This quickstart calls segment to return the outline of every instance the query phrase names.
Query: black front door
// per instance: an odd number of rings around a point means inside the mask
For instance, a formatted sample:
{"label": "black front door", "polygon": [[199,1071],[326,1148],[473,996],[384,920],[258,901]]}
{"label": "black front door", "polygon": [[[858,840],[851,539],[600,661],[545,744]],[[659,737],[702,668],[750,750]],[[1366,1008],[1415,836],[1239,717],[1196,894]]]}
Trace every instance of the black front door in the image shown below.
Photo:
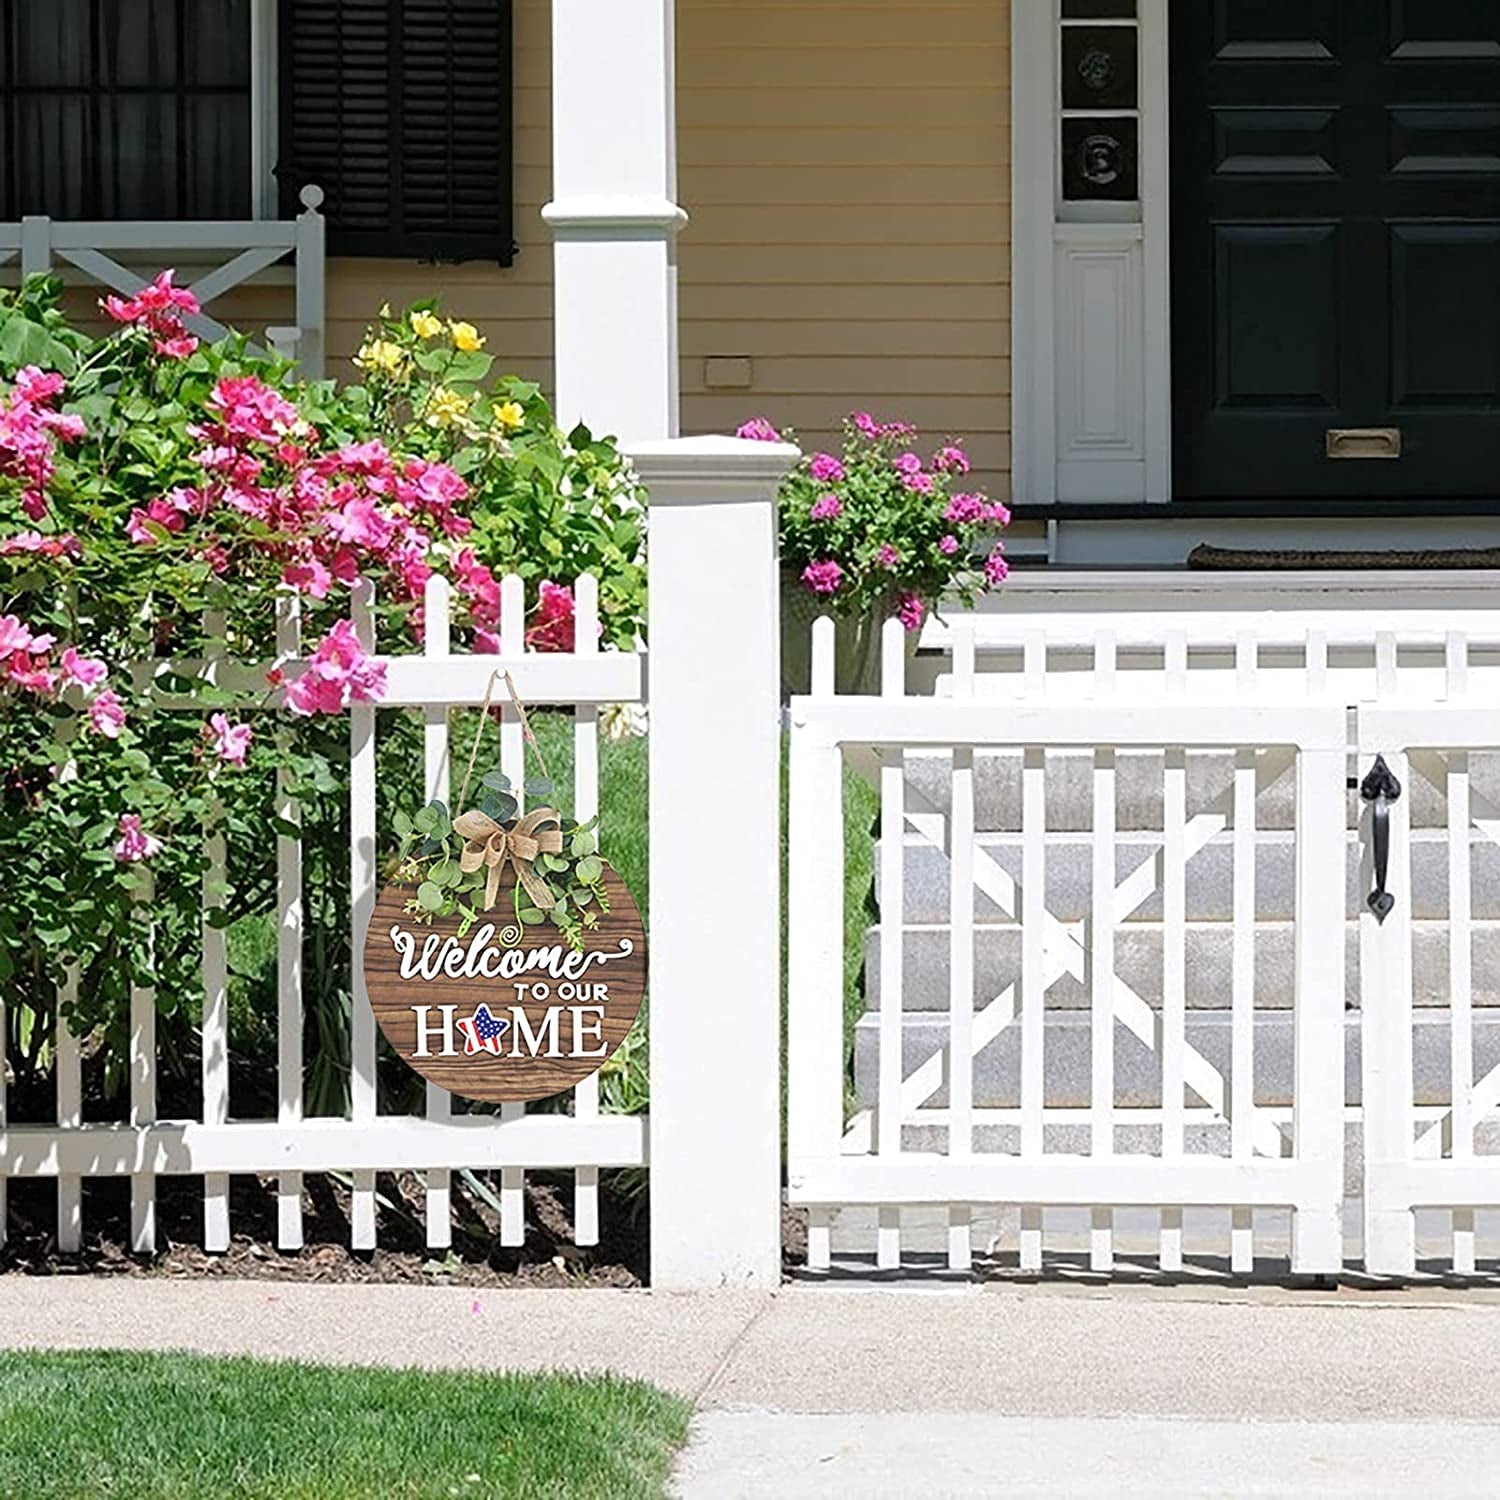
{"label": "black front door", "polygon": [[1180,498],[1452,498],[1500,496],[1500,0],[1172,0],[1172,73],[1175,491]]}

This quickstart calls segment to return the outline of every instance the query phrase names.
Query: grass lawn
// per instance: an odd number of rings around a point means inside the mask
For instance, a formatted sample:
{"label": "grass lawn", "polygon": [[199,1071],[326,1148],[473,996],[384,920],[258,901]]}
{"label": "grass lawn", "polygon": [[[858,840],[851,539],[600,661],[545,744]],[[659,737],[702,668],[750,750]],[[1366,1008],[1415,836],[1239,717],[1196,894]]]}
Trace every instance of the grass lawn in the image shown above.
{"label": "grass lawn", "polygon": [[625,1500],[662,1495],[672,1459],[688,1432],[689,1404],[642,1384],[609,1378],[345,1369],[173,1354],[88,1352],[0,1353],[0,1495],[34,1500],[107,1496],[115,1500],[447,1500],[453,1496]]}

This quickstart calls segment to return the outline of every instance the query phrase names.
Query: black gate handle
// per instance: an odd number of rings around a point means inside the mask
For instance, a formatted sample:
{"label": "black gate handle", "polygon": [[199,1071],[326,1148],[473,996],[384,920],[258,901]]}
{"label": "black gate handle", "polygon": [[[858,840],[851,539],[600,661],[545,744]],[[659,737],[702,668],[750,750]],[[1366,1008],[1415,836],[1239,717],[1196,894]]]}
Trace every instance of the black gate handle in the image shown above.
{"label": "black gate handle", "polygon": [[1390,807],[1402,797],[1403,788],[1382,757],[1378,755],[1373,767],[1360,786],[1360,794],[1363,800],[1373,805],[1373,841],[1376,886],[1367,899],[1367,905],[1381,926],[1394,909],[1395,899],[1387,890],[1390,847]]}

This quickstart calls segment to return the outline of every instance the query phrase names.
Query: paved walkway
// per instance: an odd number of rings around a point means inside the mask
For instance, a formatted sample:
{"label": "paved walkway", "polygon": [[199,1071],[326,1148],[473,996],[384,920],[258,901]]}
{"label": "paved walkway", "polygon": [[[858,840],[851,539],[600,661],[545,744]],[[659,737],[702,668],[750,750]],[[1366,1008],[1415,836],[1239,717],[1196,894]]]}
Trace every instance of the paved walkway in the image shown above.
{"label": "paved walkway", "polygon": [[792,1287],[775,1294],[682,1295],[608,1291],[488,1292],[448,1288],[0,1277],[0,1346],[176,1348],[367,1364],[610,1370],[651,1381],[694,1400],[701,1413],[678,1480],[682,1496],[1149,1494],[1493,1494],[1500,1483],[1500,1292],[1291,1292],[1263,1289],[1033,1287],[910,1290]]}

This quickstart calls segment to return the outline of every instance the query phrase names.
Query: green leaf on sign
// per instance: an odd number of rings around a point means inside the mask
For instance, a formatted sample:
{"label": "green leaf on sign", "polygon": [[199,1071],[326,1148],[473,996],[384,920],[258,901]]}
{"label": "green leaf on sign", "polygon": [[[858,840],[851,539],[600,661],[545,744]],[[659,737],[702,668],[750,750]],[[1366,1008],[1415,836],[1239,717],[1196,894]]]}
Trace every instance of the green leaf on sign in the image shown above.
{"label": "green leaf on sign", "polygon": [[593,855],[596,849],[596,841],[592,833],[581,831],[573,836],[571,843],[571,851],[574,859],[583,859]]}
{"label": "green leaf on sign", "polygon": [[576,874],[579,881],[588,887],[595,884],[601,879],[603,872],[602,862],[595,856],[591,855],[581,859],[577,867]]}
{"label": "green leaf on sign", "polygon": [[425,881],[418,887],[417,898],[419,904],[424,910],[435,913],[441,910],[445,901],[444,893],[440,886],[431,881]]}

